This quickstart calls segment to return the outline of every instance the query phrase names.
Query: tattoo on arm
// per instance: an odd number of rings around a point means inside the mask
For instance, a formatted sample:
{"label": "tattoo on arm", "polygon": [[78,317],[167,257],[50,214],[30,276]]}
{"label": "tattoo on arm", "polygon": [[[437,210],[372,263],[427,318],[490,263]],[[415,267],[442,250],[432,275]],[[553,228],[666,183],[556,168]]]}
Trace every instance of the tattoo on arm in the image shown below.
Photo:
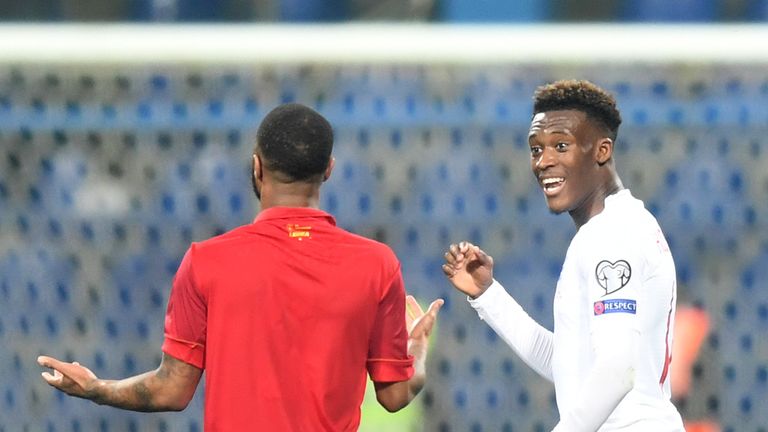
{"label": "tattoo on arm", "polygon": [[192,397],[203,370],[164,354],[162,362],[158,369],[118,381],[103,381],[91,399],[96,403],[108,405],[130,410],[143,412],[180,410],[184,408]]}
{"label": "tattoo on arm", "polygon": [[153,406],[152,399],[152,394],[143,381],[138,381],[133,387],[135,394],[136,399],[139,404],[142,408],[146,408],[147,411],[152,410]]}

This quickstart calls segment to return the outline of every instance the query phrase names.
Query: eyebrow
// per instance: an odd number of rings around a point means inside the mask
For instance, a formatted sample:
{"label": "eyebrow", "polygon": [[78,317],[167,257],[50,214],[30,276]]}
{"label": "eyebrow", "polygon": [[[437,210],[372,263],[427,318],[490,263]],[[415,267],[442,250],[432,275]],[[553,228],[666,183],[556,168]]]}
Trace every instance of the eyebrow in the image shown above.
{"label": "eyebrow", "polygon": [[[561,129],[559,130],[555,130],[547,133],[551,135],[555,135],[574,136],[574,134],[565,130],[566,129]],[[542,130],[540,127],[538,131],[529,130],[528,137],[529,140],[534,137],[538,136]]]}

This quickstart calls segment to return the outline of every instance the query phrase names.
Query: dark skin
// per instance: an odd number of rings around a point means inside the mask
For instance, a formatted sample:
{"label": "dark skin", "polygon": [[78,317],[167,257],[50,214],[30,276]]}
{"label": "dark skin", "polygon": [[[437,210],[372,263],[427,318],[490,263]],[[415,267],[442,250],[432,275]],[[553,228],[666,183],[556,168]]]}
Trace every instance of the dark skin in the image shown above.
{"label": "dark skin", "polygon": [[46,356],[38,356],[38,364],[53,369],[53,373],[42,372],[43,379],[50,385],[72,396],[91,400],[99,404],[112,406],[129,410],[146,412],[165,411],[179,411],[184,409],[192,398],[202,373],[200,369],[164,353],[160,366],[155,370],[121,380],[101,380],[89,369],[76,362],[68,363]]}
{"label": "dark skin", "polygon": [[623,188],[620,180],[615,170],[612,158],[613,142],[606,130],[582,112],[574,110],[562,110],[536,114],[532,121],[529,133],[529,143],[531,155],[531,168],[533,173],[543,190],[550,210],[558,214],[567,211],[578,228],[603,210],[605,198]]}
{"label": "dark skin", "polygon": [[[99,378],[89,369],[76,362],[68,363],[46,356],[40,356],[37,360],[40,366],[51,368],[53,372],[43,372],[42,377],[50,385],[69,395],[128,410],[148,412],[161,411],[179,411],[184,409],[192,399],[204,370],[163,353],[161,365],[155,370],[120,380],[104,380]],[[407,382],[374,382],[377,400],[387,410],[393,412],[402,409],[419,393],[425,382],[425,368],[429,336],[435,323],[438,312],[443,303],[442,299],[434,300],[425,313],[413,296],[406,296],[406,327],[409,332],[408,351],[414,358],[414,376]],[[280,173],[273,172],[266,168],[257,152],[253,157],[253,186],[263,209],[278,206],[319,208],[319,193],[321,184],[330,177],[335,163],[332,157],[324,173],[309,181],[289,181]]]}
{"label": "dark skin", "polygon": [[[377,400],[387,411],[395,412],[407,406],[422,389],[426,380],[426,359],[429,336],[436,320],[437,314],[444,302],[441,298],[433,301],[425,313],[412,296],[407,296],[406,327],[409,331],[408,351],[414,358],[414,374],[410,380],[401,382],[374,382]],[[253,186],[260,197],[262,208],[276,206],[305,207],[319,208],[319,195],[320,185],[330,177],[335,161],[332,157],[323,176],[311,182],[289,182],[283,175],[271,171],[266,167],[257,151],[253,158]]]}
{"label": "dark skin", "polygon": [[[576,110],[559,110],[538,113],[533,117],[529,132],[529,144],[531,155],[531,169],[544,194],[549,209],[556,214],[568,212],[578,229],[604,209],[606,197],[622,189],[622,184],[616,172],[612,157],[614,144],[610,132],[584,112]],[[457,289],[472,298],[479,297],[493,282],[493,259],[478,247],[467,242],[451,244],[444,256],[443,272]]]}

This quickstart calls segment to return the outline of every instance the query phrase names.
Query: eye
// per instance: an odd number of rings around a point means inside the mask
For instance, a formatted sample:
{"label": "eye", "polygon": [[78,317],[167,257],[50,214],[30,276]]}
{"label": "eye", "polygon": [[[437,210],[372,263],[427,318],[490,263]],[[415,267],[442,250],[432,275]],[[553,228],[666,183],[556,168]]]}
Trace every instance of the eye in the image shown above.
{"label": "eye", "polygon": [[555,147],[557,151],[562,152],[566,151],[568,148],[569,144],[565,142],[558,142]]}
{"label": "eye", "polygon": [[540,146],[531,146],[530,149],[531,156],[535,157],[541,154],[542,152],[542,147]]}

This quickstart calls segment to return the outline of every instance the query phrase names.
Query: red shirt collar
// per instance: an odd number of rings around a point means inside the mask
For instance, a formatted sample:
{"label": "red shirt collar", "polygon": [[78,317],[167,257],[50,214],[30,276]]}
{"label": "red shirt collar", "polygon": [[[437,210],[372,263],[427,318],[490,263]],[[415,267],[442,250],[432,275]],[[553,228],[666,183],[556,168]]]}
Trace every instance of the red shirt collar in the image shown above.
{"label": "red shirt collar", "polygon": [[306,207],[282,207],[278,206],[262,210],[254,219],[254,223],[264,221],[280,219],[293,219],[316,218],[326,219],[329,223],[335,226],[336,222],[334,217],[328,213],[318,209]]}

